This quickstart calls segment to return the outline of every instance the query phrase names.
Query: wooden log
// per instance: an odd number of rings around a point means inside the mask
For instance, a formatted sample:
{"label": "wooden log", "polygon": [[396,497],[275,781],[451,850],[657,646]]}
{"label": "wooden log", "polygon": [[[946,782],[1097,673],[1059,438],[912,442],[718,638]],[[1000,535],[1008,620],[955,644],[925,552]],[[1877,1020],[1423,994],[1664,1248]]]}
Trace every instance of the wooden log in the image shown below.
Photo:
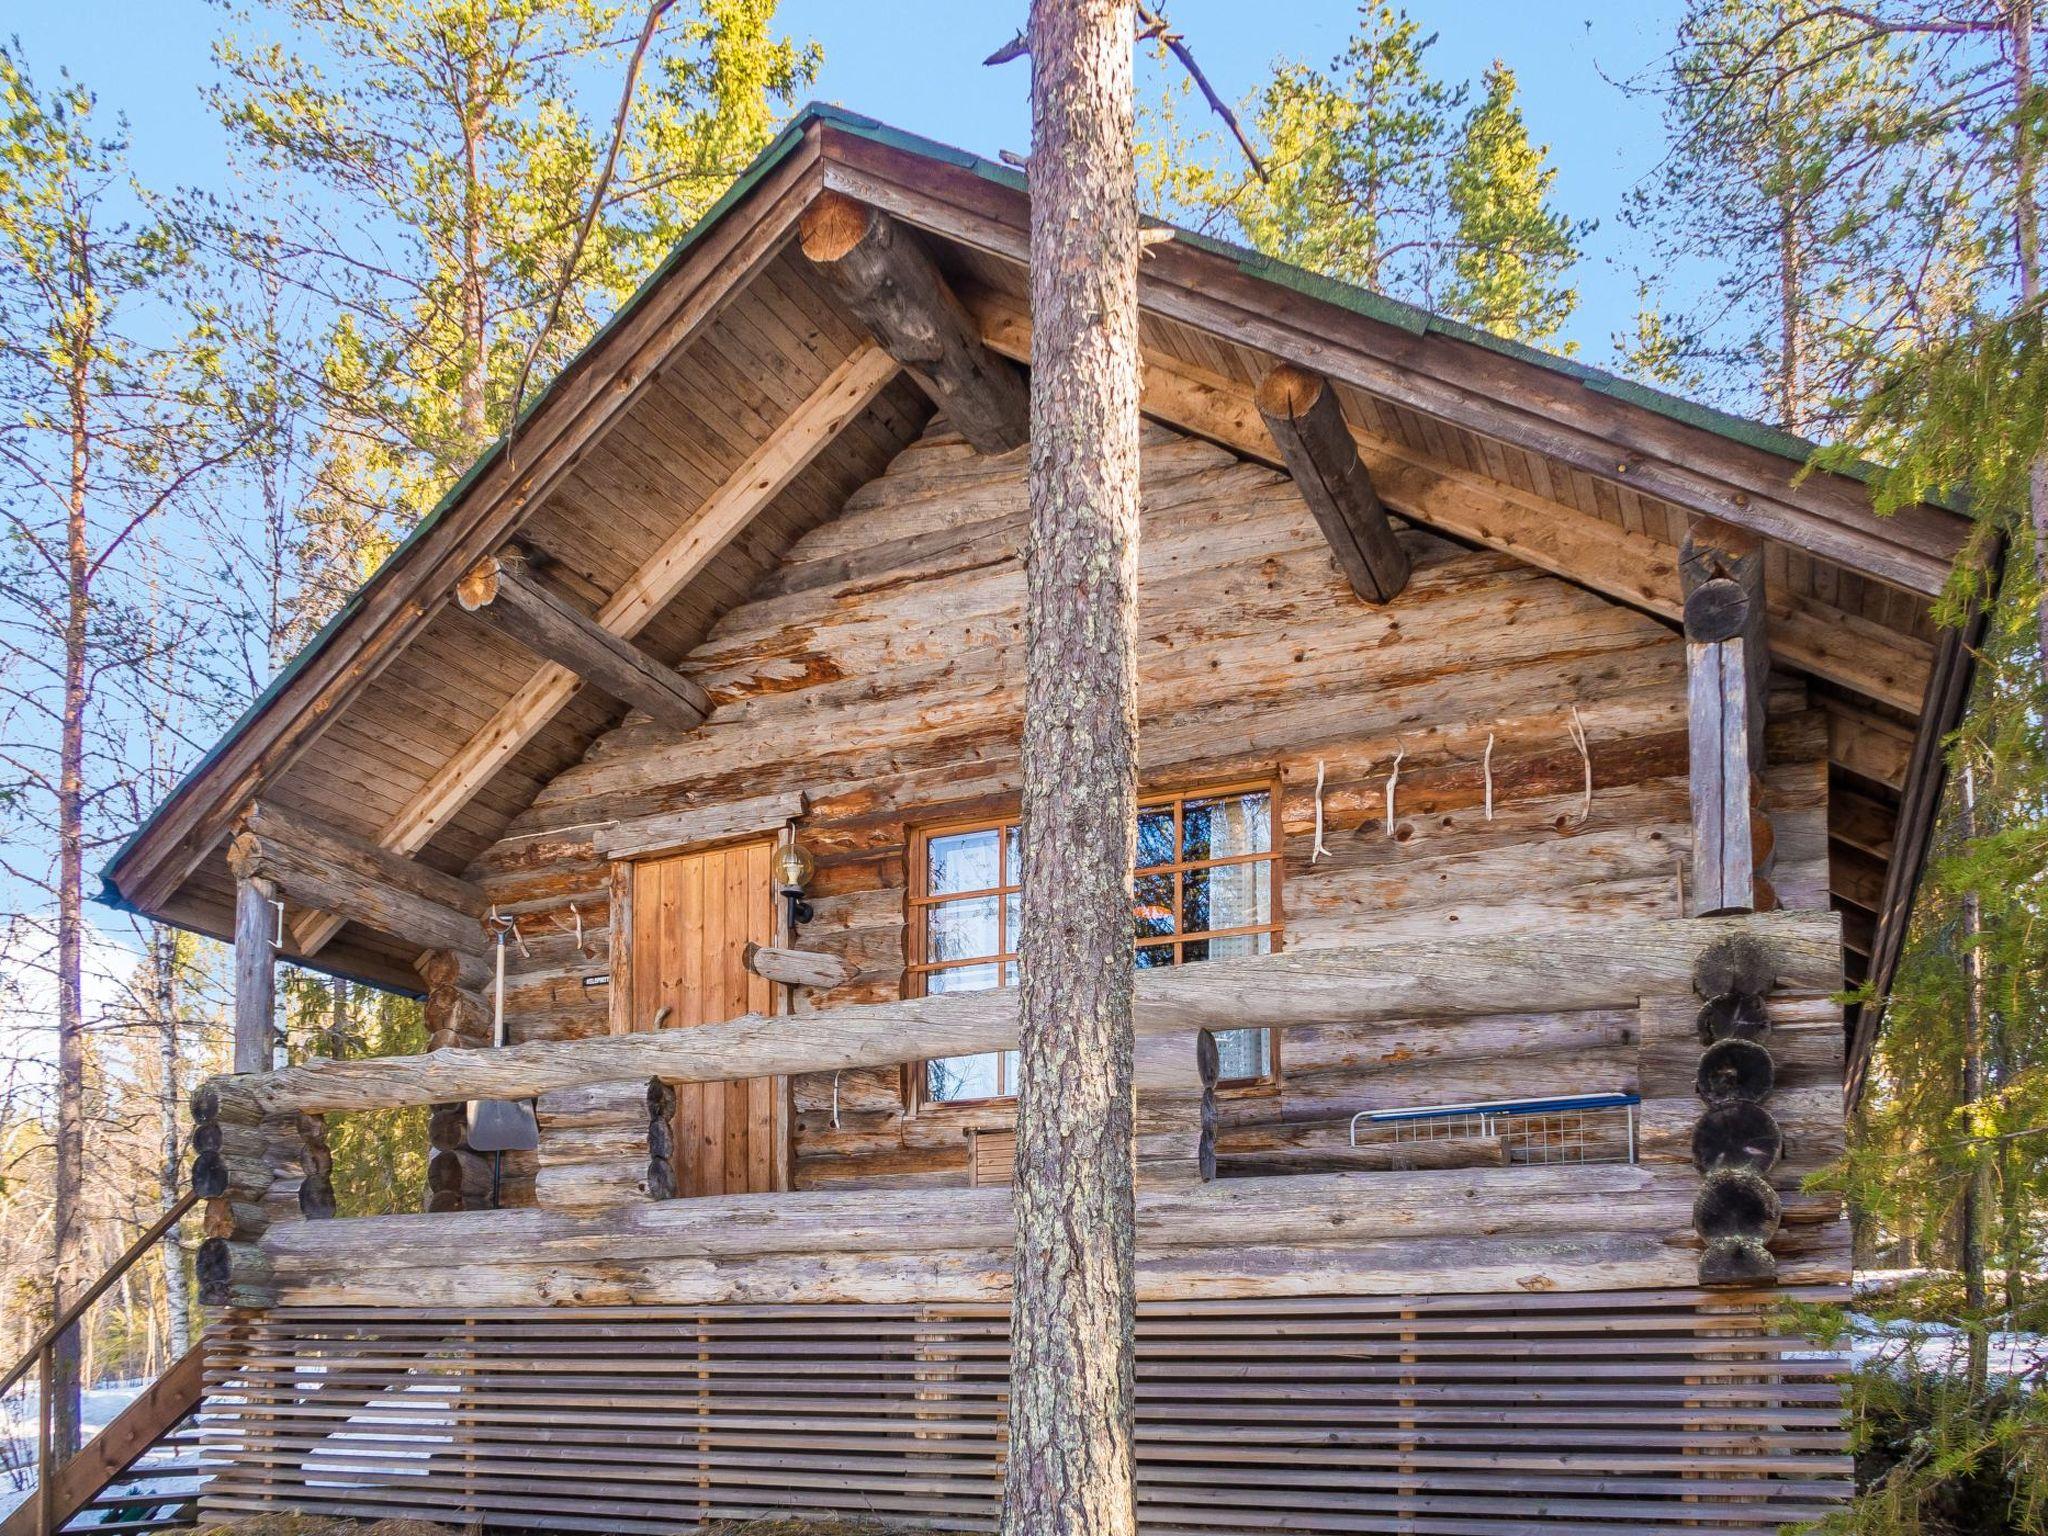
{"label": "wooden log", "polygon": [[711,700],[699,685],[662,663],[535,578],[521,552],[508,548],[474,566],[457,587],[457,599],[465,611],[476,613],[537,656],[566,668],[600,692],[643,711],[658,723],[680,730],[694,729],[711,713]]}
{"label": "wooden log", "polygon": [[786,985],[828,989],[844,985],[851,977],[851,969],[841,956],[823,952],[769,947],[749,942],[743,951],[743,962],[748,970],[768,980]]}
{"label": "wooden log", "polygon": [[482,1210],[488,1206],[492,1177],[489,1162],[485,1157],[466,1148],[436,1152],[429,1162],[428,1181],[430,1191],[439,1194],[460,1194],[466,1210]]}
{"label": "wooden log", "polygon": [[[1788,912],[1728,919],[1688,919],[1285,952],[1146,971],[1137,978],[1133,1025],[1141,1038],[1241,1026],[1247,1017],[1280,1028],[1488,1016],[1526,1005],[1555,1012],[1635,1006],[1641,997],[1686,986],[1704,949],[1733,933],[1751,933],[1788,985],[1819,991],[1841,986],[1840,925],[1833,913]],[[527,1098],[556,1089],[658,1076],[672,1082],[711,1081],[848,1069],[1016,1048],[1016,1000],[1010,988],[826,1008],[795,1016],[750,1015],[694,1028],[368,1060],[321,1060],[258,1077],[215,1080],[216,1092],[250,1111],[346,1111],[475,1098]]]}
{"label": "wooden log", "polygon": [[985,347],[975,326],[915,234],[876,209],[827,190],[803,214],[799,228],[802,252],[883,348],[919,381],[953,426],[979,453],[1000,454],[1022,446],[1029,437],[1029,398],[1025,382],[1014,366]]}
{"label": "wooden log", "polygon": [[1775,1084],[1775,1064],[1770,1050],[1752,1040],[1729,1038],[1714,1042],[1701,1056],[1696,1083],[1697,1096],[1711,1104],[1739,1101],[1760,1102],[1770,1094]]}
{"label": "wooden log", "polygon": [[298,1193],[299,1209],[307,1219],[326,1219],[334,1217],[336,1208],[331,1178],[333,1158],[327,1140],[325,1117],[301,1113],[297,1118],[298,1132],[303,1145],[302,1159],[304,1172]]}
{"label": "wooden log", "polygon": [[1284,363],[1271,370],[1257,388],[1256,405],[1290,473],[1354,591],[1368,602],[1387,603],[1399,594],[1409,579],[1410,561],[1398,539],[1327,379]]}
{"label": "wooden log", "polygon": [[1699,1009],[1696,1016],[1696,1030],[1702,1045],[1708,1045],[1726,1039],[1762,1040],[1770,1033],[1771,1023],[1763,998],[1754,994],[1731,993],[1710,997]]}
{"label": "wooden log", "polygon": [[429,950],[418,956],[415,965],[428,989],[454,988],[481,995],[492,986],[494,978],[493,961],[481,951],[459,950]]}
{"label": "wooden log", "polygon": [[1729,1237],[1749,1237],[1764,1243],[1778,1230],[1782,1215],[1781,1199],[1768,1179],[1746,1167],[1720,1167],[1707,1174],[1693,1205],[1694,1227],[1708,1242]]}
{"label": "wooden log", "polygon": [[219,1237],[204,1238],[194,1258],[200,1303],[207,1306],[265,1308],[276,1302],[273,1262],[253,1243],[235,1242]]}
{"label": "wooden log", "polygon": [[1761,810],[1758,777],[1765,764],[1766,695],[1769,671],[1762,542],[1747,532],[1706,520],[1694,520],[1681,551],[1679,571],[1685,606],[1693,850],[1692,903],[1697,914],[1769,909],[1770,900],[1760,898],[1758,881],[1766,875],[1774,837]]}
{"label": "wooden log", "polygon": [[1780,979],[1769,945],[1756,933],[1739,929],[1728,933],[1703,948],[1690,978],[1695,993],[1704,998],[1716,998],[1731,994],[1759,997],[1775,989]]}
{"label": "wooden log", "polygon": [[[237,828],[270,843],[291,845],[301,862],[349,870],[366,882],[405,891],[440,906],[480,919],[487,905],[483,890],[473,883],[401,855],[305,813],[287,809],[267,801],[257,801],[244,814]],[[322,921],[323,913],[305,913],[292,925],[294,940]]]}
{"label": "wooden log", "polygon": [[1211,1181],[1218,1177],[1217,1133],[1218,1129],[1217,1086],[1220,1079],[1220,1052],[1213,1032],[1206,1029],[1196,1032],[1197,1073],[1201,1084],[1197,1154],[1197,1174],[1202,1181]]}
{"label": "wooden log", "polygon": [[233,1061],[237,1074],[268,1072],[273,1066],[275,1021],[275,939],[278,917],[273,903],[278,893],[275,885],[258,871],[237,872],[234,935],[235,973]]}
{"label": "wooden log", "polygon": [[229,844],[228,863],[241,881],[262,880],[293,904],[344,917],[398,941],[435,948],[479,950],[485,937],[478,916],[389,881],[365,862],[339,862],[319,852],[245,826]]}
{"label": "wooden log", "polygon": [[1726,1167],[1746,1168],[1765,1175],[1778,1162],[1783,1150],[1783,1138],[1775,1118],[1761,1106],[1747,1101],[1735,1101],[1711,1107],[1700,1119],[1693,1135],[1693,1160],[1695,1168],[1704,1174]]}
{"label": "wooden log", "polygon": [[1353,1147],[1308,1148],[1222,1155],[1217,1161],[1221,1176],[1231,1178],[1352,1172],[1378,1172],[1500,1167],[1508,1166],[1509,1156],[1505,1139],[1498,1136],[1451,1140],[1369,1143]]}
{"label": "wooden log", "polygon": [[1775,1284],[1779,1277],[1777,1262],[1769,1249],[1761,1240],[1745,1236],[1728,1236],[1710,1242],[1698,1265],[1698,1282],[1704,1286],[1748,1287]]}
{"label": "wooden log", "polygon": [[678,1096],[674,1088],[657,1077],[648,1082],[645,1098],[647,1113],[647,1154],[646,1189],[649,1198],[658,1201],[676,1198],[677,1184],[674,1163],[675,1150],[674,1127]]}

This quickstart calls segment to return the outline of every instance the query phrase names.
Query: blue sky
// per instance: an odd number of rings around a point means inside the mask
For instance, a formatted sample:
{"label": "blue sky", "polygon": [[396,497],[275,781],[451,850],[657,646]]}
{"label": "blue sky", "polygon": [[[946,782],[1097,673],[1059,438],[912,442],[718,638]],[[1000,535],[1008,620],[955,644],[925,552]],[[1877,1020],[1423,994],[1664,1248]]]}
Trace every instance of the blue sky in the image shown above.
{"label": "blue sky", "polygon": [[[1662,144],[1654,104],[1627,96],[1609,80],[1636,75],[1663,56],[1678,8],[1674,0],[1413,0],[1409,12],[1440,35],[1431,61],[1446,79],[1473,79],[1496,56],[1517,69],[1530,130],[1559,167],[1556,202],[1574,217],[1599,219],[1578,278],[1582,305],[1568,333],[1589,362],[1607,361],[1610,334],[1631,324],[1636,296],[1617,211],[1629,188],[1653,166]],[[979,60],[1017,30],[1025,5],[954,0],[783,0],[782,13],[790,30],[819,39],[826,55],[817,96],[983,154],[1028,147],[1025,67],[985,70]],[[221,180],[223,137],[198,95],[211,70],[208,49],[223,12],[205,0],[20,0],[7,22],[39,76],[67,66],[131,121],[137,171],[152,186],[215,186]],[[1356,14],[1349,0],[1171,0],[1169,13],[1225,96],[1236,100],[1258,83],[1278,56],[1324,62],[1341,47]]]}

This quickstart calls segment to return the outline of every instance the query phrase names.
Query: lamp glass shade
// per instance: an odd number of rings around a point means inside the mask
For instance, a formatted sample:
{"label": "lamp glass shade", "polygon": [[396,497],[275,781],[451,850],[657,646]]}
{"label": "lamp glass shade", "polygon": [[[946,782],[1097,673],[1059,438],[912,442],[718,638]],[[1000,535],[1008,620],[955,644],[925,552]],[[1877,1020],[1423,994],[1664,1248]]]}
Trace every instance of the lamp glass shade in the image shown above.
{"label": "lamp glass shade", "polygon": [[792,841],[779,848],[775,854],[774,871],[779,886],[784,889],[801,889],[807,884],[815,869],[814,857],[802,844]]}

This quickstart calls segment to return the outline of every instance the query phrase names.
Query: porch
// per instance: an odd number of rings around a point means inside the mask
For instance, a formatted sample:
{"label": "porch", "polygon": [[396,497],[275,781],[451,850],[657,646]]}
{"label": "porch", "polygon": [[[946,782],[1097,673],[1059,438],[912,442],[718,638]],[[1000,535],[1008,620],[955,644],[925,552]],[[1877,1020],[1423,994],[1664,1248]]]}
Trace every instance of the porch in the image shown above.
{"label": "porch", "polygon": [[[1836,1202],[1799,1184],[1839,1149],[1841,1029],[1825,995],[1841,986],[1838,922],[1828,914],[1783,913],[1274,954],[1139,975],[1141,1174],[1138,1202],[1140,1511],[1148,1533],[1271,1528],[1365,1531],[1648,1530],[1673,1522],[1756,1534],[1821,1513],[1849,1492],[1833,1357],[1776,1332],[1775,1302],[1838,1295],[1848,1264]],[[740,1019],[688,1029],[300,1067],[218,1080],[199,1091],[196,1182],[208,1199],[207,1300],[225,1309],[208,1341],[209,1513],[226,1517],[275,1507],[487,1521],[494,1527],[650,1531],[799,1509],[988,1528],[1000,1493],[1011,1220],[1006,1188],[833,1189],[659,1200],[640,1189],[599,1207],[336,1217],[320,1171],[325,1116],[474,1098],[522,1098],[613,1084],[651,1104],[648,1184],[662,1188],[673,1085],[874,1066],[1016,1046],[1015,994],[998,990]],[[1507,1016],[1573,1016],[1630,1009],[1639,1139],[1634,1162],[1383,1169],[1216,1178],[1217,1083],[1204,1031],[1350,1029],[1363,1041]],[[1730,1095],[1702,1067],[1702,1013],[1727,1008],[1732,988],[1756,1002],[1768,1080]]]}

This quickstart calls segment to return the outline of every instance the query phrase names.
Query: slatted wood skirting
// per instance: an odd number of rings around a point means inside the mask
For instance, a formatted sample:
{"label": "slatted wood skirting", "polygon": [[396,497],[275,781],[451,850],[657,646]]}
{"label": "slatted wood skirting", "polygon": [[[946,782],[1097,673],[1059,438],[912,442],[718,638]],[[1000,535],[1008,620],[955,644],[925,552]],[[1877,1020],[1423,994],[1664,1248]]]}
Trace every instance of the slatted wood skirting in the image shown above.
{"label": "slatted wood skirting", "polygon": [[[482,1521],[491,1529],[667,1533],[705,1521],[801,1512],[870,1515],[963,1530],[993,1529],[1000,1487],[1008,1318],[1000,1306],[838,1306],[383,1312],[289,1307],[222,1323],[209,1341],[209,1514],[227,1517],[269,1508]],[[1139,1321],[1140,1522],[1148,1536],[1274,1529],[1482,1536],[1537,1530],[1649,1533],[1688,1527],[1761,1535],[1825,1512],[1850,1493],[1835,1357],[1769,1332],[1762,1310],[1692,1291],[1514,1296],[1274,1299],[1146,1305]]]}

